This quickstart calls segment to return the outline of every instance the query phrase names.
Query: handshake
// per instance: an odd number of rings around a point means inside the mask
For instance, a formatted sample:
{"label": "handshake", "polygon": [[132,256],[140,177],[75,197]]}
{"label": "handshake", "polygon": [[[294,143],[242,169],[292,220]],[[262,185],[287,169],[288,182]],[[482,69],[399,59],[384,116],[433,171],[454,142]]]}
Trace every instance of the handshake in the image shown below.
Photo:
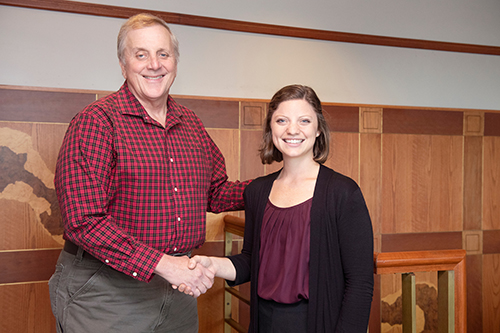
{"label": "handshake", "polygon": [[155,273],[168,281],[174,289],[178,289],[179,291],[196,298],[203,294],[213,286],[215,276],[230,280],[235,280],[236,276],[236,271],[233,264],[228,258],[220,257],[194,256],[192,259],[186,256],[180,257],[175,257],[164,255],[155,269]]}

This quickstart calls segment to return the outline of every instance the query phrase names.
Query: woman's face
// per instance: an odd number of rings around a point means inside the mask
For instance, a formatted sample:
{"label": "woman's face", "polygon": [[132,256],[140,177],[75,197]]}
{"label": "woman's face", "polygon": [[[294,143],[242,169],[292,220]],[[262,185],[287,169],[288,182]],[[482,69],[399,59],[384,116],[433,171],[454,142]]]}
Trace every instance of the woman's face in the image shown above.
{"label": "woman's face", "polygon": [[312,106],[306,101],[302,99],[283,101],[272,115],[271,124],[272,138],[275,146],[283,155],[283,159],[292,158],[309,158],[313,159],[314,155],[313,150],[316,139],[320,133],[318,130],[318,121],[317,116]]}

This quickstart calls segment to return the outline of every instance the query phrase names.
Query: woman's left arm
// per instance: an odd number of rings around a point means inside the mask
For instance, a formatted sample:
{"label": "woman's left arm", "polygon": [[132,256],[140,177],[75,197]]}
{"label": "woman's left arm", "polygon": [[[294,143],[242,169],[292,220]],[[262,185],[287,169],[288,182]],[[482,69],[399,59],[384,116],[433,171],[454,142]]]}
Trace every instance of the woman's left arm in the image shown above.
{"label": "woman's left arm", "polygon": [[343,268],[345,284],[345,290],[337,329],[341,328],[340,332],[366,332],[366,328],[368,324],[373,293],[373,235],[372,224],[366,204],[359,186],[355,191],[352,192],[344,203],[341,209],[341,214],[338,225],[341,259]]}

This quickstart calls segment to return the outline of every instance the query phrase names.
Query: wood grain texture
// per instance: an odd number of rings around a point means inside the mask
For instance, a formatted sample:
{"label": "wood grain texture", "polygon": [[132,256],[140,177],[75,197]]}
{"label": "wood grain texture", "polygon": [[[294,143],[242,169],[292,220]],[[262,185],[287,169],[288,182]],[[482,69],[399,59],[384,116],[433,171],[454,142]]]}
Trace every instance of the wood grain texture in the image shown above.
{"label": "wood grain texture", "polygon": [[500,254],[500,230],[484,230],[483,233],[483,253],[486,254]]}
{"label": "wood grain texture", "polygon": [[52,315],[49,296],[48,285],[46,281],[43,282],[8,285],[0,285],[0,312],[2,313],[0,323],[0,332],[10,333],[11,332],[36,333],[56,333],[54,316]]}
{"label": "wood grain texture", "polygon": [[58,92],[0,89],[0,120],[7,121],[49,122],[64,123],[69,123],[73,116],[80,111],[86,106],[96,100],[96,95],[91,93],[78,93]]}
{"label": "wood grain texture", "polygon": [[14,283],[40,281],[48,281],[54,272],[56,263],[62,249],[46,249],[48,250],[6,251],[0,251],[0,270],[2,273],[0,276],[0,284],[7,283]]}
{"label": "wood grain texture", "polygon": [[212,100],[202,99],[175,98],[176,102],[192,110],[202,121],[206,128],[220,128],[239,129],[239,103],[235,101]]}
{"label": "wood grain texture", "polygon": [[382,234],[382,252],[414,251],[462,249],[462,232],[428,232],[426,233],[416,233],[394,234]]}
{"label": "wood grain texture", "polygon": [[[224,288],[224,280],[216,277],[212,288],[198,298],[198,312],[200,332],[202,328],[206,332],[223,332],[223,310]],[[224,245],[223,241],[208,241],[200,248],[193,251],[193,255],[224,256]]]}
{"label": "wood grain texture", "polygon": [[383,133],[417,134],[452,135],[463,135],[463,112],[453,111],[423,110],[409,109],[402,109],[384,108],[383,113],[384,118],[383,125]]}
{"label": "wood grain texture", "polygon": [[484,157],[483,208],[483,229],[487,230],[500,229],[500,162],[500,137],[484,137]]}
{"label": "wood grain texture", "polygon": [[464,136],[484,136],[484,112],[474,111],[465,111],[464,114]]}
{"label": "wood grain texture", "polygon": [[357,133],[331,132],[330,139],[330,152],[329,157],[325,164],[327,166],[338,172],[350,177],[359,183],[359,134]]}
{"label": "wood grain texture", "polygon": [[476,136],[464,136],[464,143],[464,200],[463,205],[464,217],[464,230],[477,230],[481,229],[482,215],[482,189],[483,161],[482,157],[483,153],[483,138]]}
{"label": "wood grain texture", "polygon": [[482,255],[467,255],[467,322],[468,332],[483,332],[482,328],[483,322],[482,318],[483,306],[482,296],[483,292],[482,277]]}
{"label": "wood grain texture", "polygon": [[[473,110],[435,110],[428,108],[404,108],[325,103],[325,112],[332,127],[331,157],[326,164],[356,180],[361,186],[373,220],[377,250],[388,252],[465,248],[468,254],[468,290],[472,304],[468,307],[469,331],[488,329],[498,324],[485,307],[496,303],[494,274],[499,274],[494,260],[482,262],[485,257],[500,254],[500,195],[498,189],[500,177],[500,121],[500,112],[490,111],[484,113],[484,137],[480,132],[480,112]],[[9,281],[25,279],[26,264],[12,268],[17,262],[4,253],[15,253],[18,261],[23,248],[29,253],[59,248],[62,243],[61,237],[42,213],[52,211],[50,204],[56,157],[68,123],[56,122],[20,121],[24,115],[20,114],[21,118],[0,122],[1,169],[0,178],[8,188],[0,191],[0,252],[0,265],[4,271],[14,269]],[[262,132],[258,122],[260,110],[269,101],[191,96],[177,96],[181,100],[192,101],[209,123],[208,131],[225,156],[229,178],[242,180],[253,178],[279,170],[283,163],[262,166],[258,153]],[[219,324],[219,283],[200,303],[200,332],[221,331]],[[65,110],[65,104],[74,94],[95,95],[93,91],[78,91],[0,86],[1,89],[17,91],[22,106],[24,96],[30,97],[31,91],[44,92],[38,97],[45,99],[55,96],[47,93],[65,94],[55,109]],[[207,244],[199,250],[217,253],[222,239],[224,214],[207,214]],[[359,109],[382,110],[383,133],[361,133]],[[31,261],[29,269],[46,278],[50,275],[45,261]],[[25,305],[10,321],[20,323],[26,315],[34,316]],[[385,128],[387,120],[404,133],[388,133]],[[250,107],[246,116],[241,112],[243,104]],[[452,132],[443,125],[448,122],[450,113]],[[433,284],[433,278],[424,277],[425,284]],[[244,316],[246,312],[241,305],[236,308]],[[7,307],[2,294],[0,307]],[[229,214],[243,217],[243,211]],[[381,292],[385,293],[385,284],[381,282]],[[483,283],[483,278],[488,274],[488,284]],[[11,298],[24,296],[16,292]],[[389,331],[397,332],[399,328],[393,327]],[[433,116],[433,111],[437,111],[435,122]],[[49,310],[46,320],[52,318]],[[368,121],[369,128],[375,127]],[[40,333],[50,332],[41,329]]]}
{"label": "wood grain texture", "polygon": [[455,231],[462,229],[463,203],[462,162],[463,158],[462,149],[462,138],[457,136],[400,135],[384,134],[383,138],[382,159],[382,216],[382,233],[429,232]]}
{"label": "wood grain texture", "polygon": [[485,291],[483,294],[483,332],[498,332],[500,325],[500,254],[489,254],[483,256],[483,291]]}
{"label": "wood grain texture", "polygon": [[[364,196],[371,217],[374,235],[379,236],[381,229],[381,213],[382,189],[381,176],[382,172],[381,167],[381,140],[382,136],[379,134],[360,134],[360,179],[359,184]],[[381,249],[377,247],[381,245],[376,242],[375,245],[375,251],[381,251]]]}
{"label": "wood grain texture", "polygon": [[484,135],[487,136],[500,136],[500,113],[494,113],[488,112],[484,114]]}
{"label": "wood grain texture", "polygon": [[240,130],[241,140],[240,170],[241,180],[252,179],[264,175],[264,166],[261,161],[259,155],[258,149],[259,149],[262,136],[262,131]]}
{"label": "wood grain texture", "polygon": [[383,109],[381,108],[374,108],[361,107],[359,110],[359,133],[382,133],[382,129]]}
{"label": "wood grain texture", "polygon": [[335,132],[351,132],[355,133],[359,131],[359,108],[352,106],[341,106],[335,105],[323,104],[322,106],[325,119],[329,126],[330,131]]}
{"label": "wood grain texture", "polygon": [[240,129],[249,129],[262,130],[267,113],[267,103],[263,102],[247,102],[241,102],[240,121]]}

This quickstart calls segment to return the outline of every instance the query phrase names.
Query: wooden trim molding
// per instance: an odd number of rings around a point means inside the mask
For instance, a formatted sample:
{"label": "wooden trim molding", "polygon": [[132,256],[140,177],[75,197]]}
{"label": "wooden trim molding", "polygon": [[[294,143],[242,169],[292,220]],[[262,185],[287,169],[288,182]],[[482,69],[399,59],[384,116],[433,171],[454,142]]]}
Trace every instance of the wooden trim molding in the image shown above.
{"label": "wooden trim molding", "polygon": [[119,18],[127,18],[139,12],[147,11],[162,18],[167,22],[174,24],[251,33],[262,34],[340,42],[396,47],[467,53],[491,55],[500,55],[500,46],[495,46],[435,41],[372,35],[324,30],[302,28],[242,21],[158,11],[146,10],[142,9],[62,0],[1,0],[0,5],[14,6],[19,7],[89,15]]}

